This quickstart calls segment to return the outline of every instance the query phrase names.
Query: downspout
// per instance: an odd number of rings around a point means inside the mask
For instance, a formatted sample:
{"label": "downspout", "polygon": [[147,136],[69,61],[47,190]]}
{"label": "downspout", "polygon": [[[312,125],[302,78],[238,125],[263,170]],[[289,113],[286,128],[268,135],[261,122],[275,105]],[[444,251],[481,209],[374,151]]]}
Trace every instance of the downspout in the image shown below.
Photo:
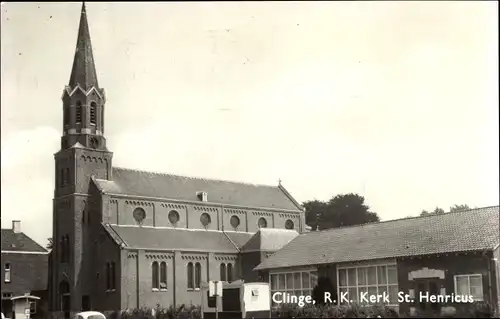
{"label": "downspout", "polygon": [[491,262],[490,258],[487,253],[488,252],[483,252],[483,258],[484,256],[487,262],[488,280],[488,300],[490,305],[494,304],[493,303],[492,297],[492,281],[491,274],[492,276],[491,266]]}

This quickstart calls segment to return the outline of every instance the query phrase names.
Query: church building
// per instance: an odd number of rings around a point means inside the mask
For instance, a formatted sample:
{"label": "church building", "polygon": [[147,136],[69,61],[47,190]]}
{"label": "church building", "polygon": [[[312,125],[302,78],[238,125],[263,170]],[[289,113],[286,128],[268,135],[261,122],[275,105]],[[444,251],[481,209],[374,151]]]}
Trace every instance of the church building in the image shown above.
{"label": "church building", "polygon": [[233,281],[241,279],[247,282],[262,280],[253,269],[271,255],[306,230],[303,208],[282,185],[268,186],[181,176],[114,167],[112,162],[113,154],[106,146],[105,127],[105,90],[99,86],[94,62],[85,4],[82,7],[75,55],[68,85],[64,89],[62,97],[63,111],[62,135],[60,149],[55,155],[55,187],[53,203],[53,242],[49,279],[51,308],[58,317],[69,318],[73,313],[84,310],[109,311],[137,308],[188,304],[201,305],[201,284],[211,280]]}

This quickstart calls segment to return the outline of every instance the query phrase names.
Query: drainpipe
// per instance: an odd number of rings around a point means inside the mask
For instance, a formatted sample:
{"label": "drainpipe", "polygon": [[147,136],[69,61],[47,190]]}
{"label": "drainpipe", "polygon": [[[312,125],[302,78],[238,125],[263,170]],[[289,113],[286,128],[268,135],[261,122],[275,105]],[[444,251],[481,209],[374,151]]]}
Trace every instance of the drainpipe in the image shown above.
{"label": "drainpipe", "polygon": [[488,300],[491,306],[492,304],[493,306],[492,293],[492,281],[491,277],[492,273],[491,268],[491,261],[487,253],[488,252],[483,252],[483,257],[485,257],[487,263],[488,279],[488,295],[489,293]]}

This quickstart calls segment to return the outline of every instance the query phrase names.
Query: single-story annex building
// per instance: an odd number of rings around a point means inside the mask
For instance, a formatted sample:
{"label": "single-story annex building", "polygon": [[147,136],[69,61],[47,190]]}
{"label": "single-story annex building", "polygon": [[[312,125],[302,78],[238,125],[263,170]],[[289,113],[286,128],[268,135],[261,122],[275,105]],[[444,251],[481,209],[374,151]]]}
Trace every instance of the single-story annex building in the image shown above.
{"label": "single-story annex building", "polygon": [[[328,278],[334,289],[335,297],[348,296],[347,300],[362,303],[367,301],[359,299],[361,293],[368,292],[368,296],[387,293],[389,301],[385,303],[396,308],[400,313],[413,314],[425,312],[439,312],[444,305],[457,307],[463,300],[452,299],[459,295],[469,295],[476,301],[483,301],[500,307],[500,256],[499,205],[465,211],[396,220],[304,233],[299,235],[283,248],[265,260],[254,269],[270,281],[271,295],[275,292],[287,292],[293,294],[310,295],[312,288],[311,278]],[[408,299],[399,303],[398,293],[408,294]],[[441,295],[440,299],[426,299],[426,295]]]}

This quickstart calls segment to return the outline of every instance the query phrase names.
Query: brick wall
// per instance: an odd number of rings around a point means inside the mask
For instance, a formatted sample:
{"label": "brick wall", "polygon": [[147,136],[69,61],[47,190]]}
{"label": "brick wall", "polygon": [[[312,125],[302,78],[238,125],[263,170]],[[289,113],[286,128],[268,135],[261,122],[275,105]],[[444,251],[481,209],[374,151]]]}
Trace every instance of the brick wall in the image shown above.
{"label": "brick wall", "polygon": [[[491,263],[492,255],[484,256],[479,253],[471,253],[459,255],[453,254],[439,257],[433,256],[428,256],[420,258],[407,258],[398,260],[398,280],[400,292],[408,293],[410,289],[414,289],[414,282],[408,279],[408,274],[413,271],[425,268],[436,270],[443,270],[445,278],[440,281],[441,288],[445,288],[447,296],[455,292],[454,276],[468,274],[482,274],[484,297],[485,301],[493,300],[497,300],[497,289],[494,285],[490,284],[490,279],[493,281],[494,272],[492,272],[492,277],[490,278],[489,265]],[[406,303],[400,303],[400,313],[409,313],[410,309],[413,305]]]}
{"label": "brick wall", "polygon": [[[210,215],[211,223],[206,228],[210,230],[234,230],[248,232],[257,232],[259,229],[258,220],[262,218],[266,219],[267,227],[272,228],[285,228],[285,224],[287,220],[292,220],[294,228],[299,232],[304,228],[304,224],[303,212],[286,212],[278,210],[272,210],[238,209],[223,207],[222,205],[185,203],[162,201],[131,200],[114,196],[109,199],[108,205],[104,208],[104,221],[120,225],[136,225],[133,215],[134,210],[139,207],[143,209],[146,213],[146,218],[142,221],[143,226],[171,227],[173,226],[169,218],[170,211],[176,211],[180,217],[175,226],[180,228],[205,229],[200,220],[201,215],[205,213]],[[235,228],[231,223],[231,217],[237,216],[239,220],[239,225]]]}

